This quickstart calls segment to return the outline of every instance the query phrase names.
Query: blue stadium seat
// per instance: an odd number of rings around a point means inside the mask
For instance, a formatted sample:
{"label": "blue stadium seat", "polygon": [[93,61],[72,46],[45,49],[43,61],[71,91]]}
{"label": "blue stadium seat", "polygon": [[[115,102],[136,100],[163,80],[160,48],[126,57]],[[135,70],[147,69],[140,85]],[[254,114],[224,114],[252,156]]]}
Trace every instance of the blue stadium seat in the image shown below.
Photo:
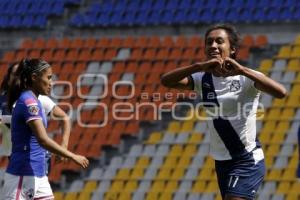
{"label": "blue stadium seat", "polygon": [[285,8],[283,9],[282,9],[280,13],[279,20],[284,21],[289,21],[293,20],[293,12],[291,8]]}
{"label": "blue stadium seat", "polygon": [[32,15],[39,14],[40,10],[40,8],[43,3],[39,1],[33,1],[32,5],[30,7],[27,11],[27,13]]}
{"label": "blue stadium seat", "polygon": [[[187,17],[189,22],[195,24],[203,21],[203,17],[201,17],[209,14],[204,14],[197,9],[192,9],[188,12],[188,16]],[[205,11],[210,13],[212,11],[207,11],[209,10]]]}
{"label": "blue stadium seat", "polygon": [[213,22],[214,20],[213,21],[214,17],[214,14],[212,10],[207,9],[205,10],[201,13],[200,18],[198,21],[199,22],[206,23],[204,24],[209,24]]}
{"label": "blue stadium seat", "polygon": [[0,28],[6,28],[8,26],[9,20],[7,16],[0,16]]}
{"label": "blue stadium seat", "polygon": [[174,23],[177,24],[182,24],[189,23],[188,15],[188,11],[186,10],[178,10],[175,15],[174,18]]}
{"label": "blue stadium seat", "polygon": [[226,15],[226,11],[228,10],[224,9],[217,9],[214,15],[213,16],[213,21],[217,23],[221,22],[221,23],[225,22]]}
{"label": "blue stadium seat", "polygon": [[142,1],[141,8],[140,6],[140,11],[150,11],[152,9],[153,3],[151,0],[146,0],[148,1]]}
{"label": "blue stadium seat", "polygon": [[252,9],[256,8],[257,1],[253,0],[246,0],[247,2],[245,4],[245,8]]}
{"label": "blue stadium seat", "polygon": [[145,11],[138,12],[136,17],[135,22],[137,25],[142,25],[142,26],[147,24],[147,21],[149,17],[150,13],[149,11],[143,10]]}
{"label": "blue stadium seat", "polygon": [[267,8],[271,5],[271,0],[261,0],[257,2],[256,7],[259,8],[264,8],[262,9]]}
{"label": "blue stadium seat", "polygon": [[241,22],[239,9],[235,8],[233,8],[229,10],[228,11],[225,17],[226,20],[224,21],[233,23],[240,22]]}
{"label": "blue stadium seat", "polygon": [[254,11],[251,9],[245,8],[241,10],[239,16],[239,20],[243,22],[253,22],[254,17],[253,14]]}
{"label": "blue stadium seat", "polygon": [[34,18],[33,15],[26,15],[23,19],[21,23],[22,28],[23,27],[30,28],[33,26],[33,22]]}
{"label": "blue stadium seat", "polygon": [[173,1],[168,1],[165,7],[166,10],[173,11],[177,10],[177,9],[179,5],[179,0],[171,0]]}
{"label": "blue stadium seat", "polygon": [[134,0],[136,1],[130,1],[127,7],[126,8],[127,11],[132,11],[136,12],[140,10],[139,9],[141,5],[140,1],[138,0]]}
{"label": "blue stadium seat", "polygon": [[8,24],[8,27],[13,28],[17,28],[21,27],[22,21],[22,20],[21,16],[11,16],[11,19]]}
{"label": "blue stadium seat", "polygon": [[52,9],[51,14],[57,15],[58,16],[63,14],[64,10],[64,2],[60,1],[56,1],[52,6],[51,11]]}
{"label": "blue stadium seat", "polygon": [[83,18],[82,14],[78,13],[77,13],[71,17],[70,21],[70,25],[72,26],[81,27],[83,24]]}
{"label": "blue stadium seat", "polygon": [[156,25],[160,24],[161,22],[162,15],[161,12],[160,12],[157,10],[153,10],[150,14],[148,19],[147,20],[147,24]]}
{"label": "blue stadium seat", "polygon": [[266,16],[265,20],[275,22],[273,21],[277,21],[279,20],[280,12],[280,8],[270,8],[267,13]]}
{"label": "blue stadium seat", "polygon": [[120,26],[122,18],[123,18],[123,13],[119,12],[112,12],[112,14],[109,21],[109,25],[116,26]]}
{"label": "blue stadium seat", "polygon": [[104,1],[104,3],[102,3],[102,11],[108,12],[112,12],[114,10],[114,6],[112,2],[113,1]]}
{"label": "blue stadium seat", "polygon": [[191,9],[192,7],[192,0],[182,0],[179,2],[178,9],[182,10],[180,9]]}
{"label": "blue stadium seat", "polygon": [[41,29],[45,28],[47,24],[47,20],[46,15],[39,15],[35,16],[35,18],[33,22],[33,26],[37,28],[41,28]]}
{"label": "blue stadium seat", "polygon": [[28,2],[23,2],[18,4],[16,9],[15,12],[16,14],[21,15],[27,14],[28,9],[29,9],[30,4],[29,0]]}
{"label": "blue stadium seat", "polygon": [[265,10],[261,9],[256,9],[254,12],[253,17],[253,21],[262,22],[266,20],[266,15]]}
{"label": "blue stadium seat", "polygon": [[136,22],[137,12],[133,11],[127,11],[125,14],[125,15],[122,20],[121,23],[123,25],[131,26],[136,25]]}
{"label": "blue stadium seat", "polygon": [[91,7],[90,5],[88,9],[87,8],[87,13],[101,13],[102,9],[102,7],[100,3],[93,3],[92,5],[91,3]]}
{"label": "blue stadium seat", "polygon": [[271,2],[269,6],[276,8],[280,8],[284,6],[284,4],[285,0],[271,0]]}
{"label": "blue stadium seat", "polygon": [[163,12],[161,20],[161,23],[170,25],[171,24],[173,23],[175,15],[174,16],[174,12],[170,11],[166,11],[164,12]]}
{"label": "blue stadium seat", "polygon": [[97,19],[98,15],[97,13],[90,13],[85,15],[84,15],[82,19],[82,24],[85,26],[90,26],[94,27],[98,25]]}
{"label": "blue stadium seat", "polygon": [[240,9],[245,8],[246,4],[245,6],[245,0],[232,0],[231,4],[230,2],[230,7],[232,8],[236,8]]}
{"label": "blue stadium seat", "polygon": [[166,5],[166,1],[164,0],[156,0],[153,5],[152,10],[155,10],[156,12],[160,12],[164,10]]}
{"label": "blue stadium seat", "polygon": [[97,25],[103,26],[107,26],[109,24],[110,18],[110,12],[104,12],[100,14],[97,19]]}
{"label": "blue stadium seat", "polygon": [[114,8],[114,12],[115,11],[124,13],[126,11],[127,7],[127,2],[125,1],[117,1],[117,2]]}

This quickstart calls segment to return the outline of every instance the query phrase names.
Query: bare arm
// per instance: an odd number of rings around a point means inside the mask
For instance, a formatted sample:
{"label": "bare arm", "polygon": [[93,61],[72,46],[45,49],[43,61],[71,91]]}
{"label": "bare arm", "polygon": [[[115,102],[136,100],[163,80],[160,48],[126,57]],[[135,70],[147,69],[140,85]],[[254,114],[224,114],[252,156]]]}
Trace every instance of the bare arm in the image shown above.
{"label": "bare arm", "polygon": [[267,93],[277,98],[283,98],[287,96],[287,92],[285,88],[282,85],[268,77],[261,73],[259,73],[256,71],[245,67],[242,74],[255,82],[255,86],[257,89]]}
{"label": "bare arm", "polygon": [[84,156],[77,155],[71,152],[57,144],[55,141],[48,137],[48,136],[45,129],[43,124],[42,121],[37,119],[38,120],[32,120],[27,123],[35,135],[40,145],[51,152],[71,159],[76,163],[84,168],[86,168],[88,166],[89,162]]}
{"label": "bare arm", "polygon": [[254,81],[255,85],[257,89],[267,93],[277,98],[284,98],[287,94],[287,92],[285,88],[279,83],[266,76],[265,75],[254,70],[248,68],[241,65],[233,59],[229,58],[225,58],[225,65],[229,65],[231,67],[227,68],[224,68],[226,76],[239,75],[237,74],[243,75]]}
{"label": "bare arm", "polygon": [[67,149],[68,147],[69,140],[71,128],[71,125],[70,120],[67,114],[58,106],[54,106],[54,107],[51,112],[51,118],[55,119],[60,121],[60,124],[62,128],[62,141],[61,146]]}
{"label": "bare arm", "polygon": [[181,67],[173,70],[164,74],[161,79],[161,83],[165,86],[167,87],[180,89],[193,90],[193,84],[192,80],[187,77],[190,77],[193,73],[200,72],[213,72],[213,71],[217,72],[216,68],[220,69],[223,61],[219,59],[214,59],[207,61],[190,65],[190,66]]}

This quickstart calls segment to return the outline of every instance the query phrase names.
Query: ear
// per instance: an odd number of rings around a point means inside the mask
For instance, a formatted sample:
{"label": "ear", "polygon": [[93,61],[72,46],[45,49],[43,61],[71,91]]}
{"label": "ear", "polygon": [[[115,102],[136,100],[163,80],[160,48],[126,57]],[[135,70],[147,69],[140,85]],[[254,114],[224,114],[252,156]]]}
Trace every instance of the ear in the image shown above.
{"label": "ear", "polygon": [[32,81],[36,81],[38,79],[38,75],[35,73],[34,72],[31,76]]}

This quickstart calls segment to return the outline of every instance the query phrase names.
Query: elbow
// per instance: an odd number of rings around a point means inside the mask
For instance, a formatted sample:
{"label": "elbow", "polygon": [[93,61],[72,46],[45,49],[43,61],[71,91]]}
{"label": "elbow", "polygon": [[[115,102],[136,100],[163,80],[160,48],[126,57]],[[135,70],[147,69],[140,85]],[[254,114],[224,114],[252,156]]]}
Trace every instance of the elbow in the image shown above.
{"label": "elbow", "polygon": [[38,142],[43,148],[47,149],[47,143],[48,145],[47,138],[45,137],[40,137],[42,138],[37,138]]}
{"label": "elbow", "polygon": [[163,76],[162,74],[161,80],[161,84],[166,87],[171,87],[171,86],[170,82],[165,74]]}
{"label": "elbow", "polygon": [[284,88],[283,87],[276,97],[281,99],[287,97],[288,94],[286,89]]}

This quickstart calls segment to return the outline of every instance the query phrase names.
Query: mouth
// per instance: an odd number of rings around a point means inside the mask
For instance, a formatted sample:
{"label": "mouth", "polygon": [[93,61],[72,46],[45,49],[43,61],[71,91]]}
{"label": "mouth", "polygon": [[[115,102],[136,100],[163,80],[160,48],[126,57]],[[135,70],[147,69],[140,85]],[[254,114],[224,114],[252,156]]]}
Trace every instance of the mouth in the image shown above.
{"label": "mouth", "polygon": [[222,57],[221,56],[219,52],[211,51],[213,52],[209,52],[208,55],[210,58]]}

